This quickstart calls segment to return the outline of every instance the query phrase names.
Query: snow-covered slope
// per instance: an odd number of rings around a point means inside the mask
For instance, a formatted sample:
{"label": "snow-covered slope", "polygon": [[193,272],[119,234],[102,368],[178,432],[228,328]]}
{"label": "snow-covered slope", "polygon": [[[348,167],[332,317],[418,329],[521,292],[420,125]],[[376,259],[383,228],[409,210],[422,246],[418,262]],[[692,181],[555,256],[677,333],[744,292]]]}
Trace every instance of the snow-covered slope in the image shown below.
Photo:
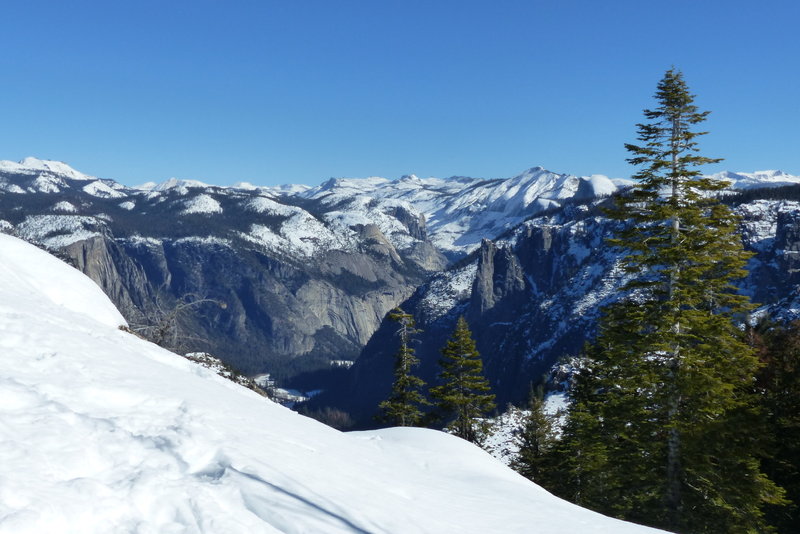
{"label": "snow-covered slope", "polygon": [[424,429],[401,429],[345,434],[289,411],[186,360],[116,328],[124,320],[92,281],[53,257],[10,236],[0,235],[0,526],[2,533],[212,532],[216,533],[455,532],[622,533],[649,532],[646,528],[610,519],[561,501],[516,474],[479,449],[455,437]]}
{"label": "snow-covered slope", "polygon": [[18,163],[6,160],[0,161],[0,171],[24,174],[49,173],[64,176],[74,180],[85,181],[95,180],[94,177],[84,174],[74,169],[67,164],[62,162],[49,160],[44,160],[32,157],[27,157]]}
{"label": "snow-covered slope", "polygon": [[729,182],[731,189],[742,190],[769,187],[777,187],[800,184],[800,176],[794,176],[779,170],[766,170],[750,173],[725,171],[711,175],[710,177]]}

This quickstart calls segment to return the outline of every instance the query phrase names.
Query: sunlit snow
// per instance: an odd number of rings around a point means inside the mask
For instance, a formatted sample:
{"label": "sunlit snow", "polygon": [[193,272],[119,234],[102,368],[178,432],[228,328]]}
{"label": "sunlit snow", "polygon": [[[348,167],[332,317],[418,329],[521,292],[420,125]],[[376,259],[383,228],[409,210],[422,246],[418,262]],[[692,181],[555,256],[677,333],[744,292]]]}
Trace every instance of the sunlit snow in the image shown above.
{"label": "sunlit snow", "polygon": [[43,171],[49,173],[58,174],[74,180],[93,180],[96,178],[84,174],[74,169],[65,163],[57,161],[48,160],[44,160],[32,157],[27,157],[18,163],[6,160],[0,161],[0,172],[3,171],[20,174],[38,174]]}
{"label": "sunlit snow", "polygon": [[77,208],[71,203],[66,201],[61,201],[56,203],[53,207],[53,211],[57,211],[69,213],[73,213],[77,212]]}
{"label": "sunlit snow", "polygon": [[88,194],[101,198],[121,198],[127,196],[124,192],[115,189],[108,184],[98,180],[87,184],[81,189]]}
{"label": "sunlit snow", "polygon": [[36,248],[10,236],[0,235],[0,532],[7,533],[276,533],[420,533],[632,533],[652,530],[600,516],[553,497],[468,442],[432,430],[400,429],[344,434],[292,412],[197,365],[116,328],[124,320],[90,279]]}
{"label": "sunlit snow", "polygon": [[98,221],[92,217],[72,215],[37,215],[28,217],[17,227],[19,234],[25,239],[41,243],[52,249],[68,246],[73,243],[100,235],[94,228]]}
{"label": "sunlit snow", "polygon": [[218,200],[206,194],[201,194],[193,198],[186,200],[184,204],[185,208],[182,212],[184,214],[213,214],[222,212],[222,208]]}

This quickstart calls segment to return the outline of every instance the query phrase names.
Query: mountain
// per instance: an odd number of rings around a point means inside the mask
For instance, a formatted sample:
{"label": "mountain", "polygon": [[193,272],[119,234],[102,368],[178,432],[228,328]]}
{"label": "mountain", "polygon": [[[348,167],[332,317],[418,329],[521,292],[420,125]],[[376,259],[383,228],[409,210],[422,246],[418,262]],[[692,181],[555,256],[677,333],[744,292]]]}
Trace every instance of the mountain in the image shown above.
{"label": "mountain", "polygon": [[170,179],[160,184],[147,184],[134,188],[81,173],[63,163],[28,158],[19,163],[0,161],[0,228],[68,258],[104,289],[134,327],[150,327],[181,306],[181,350],[209,351],[248,374],[268,372],[281,379],[298,379],[330,367],[330,361],[354,360],[389,310],[410,296],[427,277],[472,250],[484,236],[502,232],[535,213],[575,199],[613,192],[616,184],[603,177],[578,178],[534,168],[508,180],[418,178],[411,175],[394,181],[383,179],[332,179],[317,187],[287,186],[263,189],[246,183],[226,189],[190,180]]}
{"label": "mountain", "polygon": [[[472,254],[431,278],[400,306],[414,316],[421,333],[417,335],[416,355],[422,360],[417,373],[430,384],[435,384],[441,350],[450,334],[458,317],[464,315],[471,327],[484,363],[484,371],[497,397],[498,406],[526,401],[531,384],[547,379],[560,359],[577,355],[585,342],[592,339],[602,307],[618,298],[626,276],[620,267],[620,253],[605,245],[605,240],[618,232],[620,222],[608,220],[602,213],[603,199],[570,205],[557,211],[533,217],[496,240],[484,240]],[[776,189],[759,189],[725,197],[742,219],[740,231],[746,248],[756,253],[748,265],[749,276],[741,282],[741,290],[761,306],[754,315],[768,314],[783,319],[800,318],[800,198],[800,188],[794,187],[779,194],[797,200],[773,199]],[[393,354],[396,350],[396,324],[385,320],[344,379],[310,402],[312,407],[328,405],[347,411],[362,425],[372,425],[377,404],[388,396],[392,377]],[[767,199],[753,198],[760,193]]]}
{"label": "mountain", "polygon": [[726,171],[710,175],[713,178],[729,182],[732,189],[741,190],[771,187],[777,187],[795,185],[800,184],[800,177],[791,175],[779,170],[767,170],[750,173],[738,173]]}
{"label": "mountain", "polygon": [[[582,177],[553,173],[537,166],[509,179],[448,178],[331,179],[318,186],[257,187],[247,183],[225,188],[177,178],[135,188],[80,173],[65,164],[29,158],[20,163],[0,162],[0,229],[39,244],[69,260],[103,288],[134,328],[153,328],[176,316],[172,345],[184,351],[208,351],[247,374],[270,373],[283,384],[305,389],[328,389],[316,402],[344,406],[368,419],[368,411],[385,395],[394,340],[391,325],[381,323],[387,311],[400,304],[414,313],[425,331],[420,348],[424,376],[434,379],[439,349],[457,316],[464,313],[475,332],[490,379],[501,403],[524,400],[530,382],[548,371],[560,356],[577,352],[593,330],[600,306],[614,296],[621,282],[616,253],[602,244],[613,229],[597,205],[631,182],[598,175]],[[791,317],[791,297],[797,284],[795,209],[799,179],[776,170],[753,173],[722,173],[714,177],[732,182],[725,198],[742,213],[744,242],[759,255],[751,263],[745,290],[776,315]]]}
{"label": "mountain", "polygon": [[145,532],[358,533],[540,532],[544,534],[641,533],[657,531],[612,519],[559,500],[469,443],[443,433],[421,429],[388,429],[374,432],[342,433],[296,414],[193,363],[118,328],[125,321],[106,296],[87,277],[39,249],[10,236],[0,235],[0,458],[0,533],[64,532],[69,533]]}
{"label": "mountain", "polygon": [[313,199],[286,195],[286,190],[219,188],[198,182],[173,180],[145,189],[128,188],[113,181],[89,177],[60,163],[28,159],[19,164],[0,162],[0,228],[41,245],[69,259],[104,289],[134,327],[150,327],[181,306],[180,346],[187,351],[209,351],[248,374],[268,372],[282,378],[329,366],[331,360],[354,360],[387,311],[409,296],[430,272],[440,269],[446,261],[427,239],[424,220],[418,212],[399,206],[365,206],[357,220],[342,220],[335,208]]}
{"label": "mountain", "polygon": [[393,181],[382,178],[356,179],[332,179],[303,193],[304,197],[320,200],[327,205],[336,205],[344,213],[358,212],[371,202],[394,204],[424,214],[429,235],[433,244],[451,259],[458,259],[475,248],[485,238],[492,238],[536,213],[561,206],[564,202],[609,195],[617,190],[617,184],[603,175],[584,177],[552,173],[540,167],[534,167],[513,178],[488,180],[462,177],[446,179],[431,178],[421,179],[412,175]]}

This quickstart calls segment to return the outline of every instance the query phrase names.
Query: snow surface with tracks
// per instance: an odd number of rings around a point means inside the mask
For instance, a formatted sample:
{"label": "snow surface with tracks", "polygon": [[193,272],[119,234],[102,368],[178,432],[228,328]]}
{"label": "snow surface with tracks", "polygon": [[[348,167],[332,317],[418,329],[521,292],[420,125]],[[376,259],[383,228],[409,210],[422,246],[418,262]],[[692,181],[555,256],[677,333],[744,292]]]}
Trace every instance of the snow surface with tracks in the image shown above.
{"label": "snow surface with tracks", "polygon": [[601,516],[556,498],[479,449],[455,437],[426,429],[391,429],[345,434],[296,414],[189,361],[118,329],[124,319],[91,280],[41,250],[10,236],[0,235],[0,526],[1,533],[297,533],[536,532],[540,534],[656,532],[646,528]]}

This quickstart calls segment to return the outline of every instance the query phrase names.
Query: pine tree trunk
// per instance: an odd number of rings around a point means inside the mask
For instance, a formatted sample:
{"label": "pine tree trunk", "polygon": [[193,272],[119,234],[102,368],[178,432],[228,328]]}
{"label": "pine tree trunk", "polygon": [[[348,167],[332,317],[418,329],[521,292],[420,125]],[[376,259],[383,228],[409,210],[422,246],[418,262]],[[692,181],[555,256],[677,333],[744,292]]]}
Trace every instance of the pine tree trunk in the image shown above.
{"label": "pine tree trunk", "polygon": [[671,362],[670,379],[673,385],[671,389],[668,408],[668,419],[670,426],[667,442],[666,504],[670,529],[676,531],[680,527],[682,512],[680,470],[681,472],[680,455],[681,436],[676,421],[679,408],[680,398],[675,385],[679,362],[677,358]]}
{"label": "pine tree trunk", "polygon": [[[671,326],[676,339],[673,345],[670,357],[668,378],[669,382],[668,417],[667,421],[670,426],[667,441],[666,477],[667,481],[666,494],[666,503],[670,528],[674,530],[678,529],[681,521],[681,509],[680,452],[681,438],[677,423],[680,401],[679,390],[677,382],[680,364],[680,344],[677,340],[681,330],[681,324],[677,318],[679,311],[679,305],[677,301],[676,288],[680,269],[678,265],[673,265],[670,271],[669,280],[668,299],[676,318],[675,323]],[[678,150],[677,141],[680,137],[680,114],[673,119],[672,142],[672,199],[676,209],[680,201],[680,195],[678,171]],[[680,219],[676,213],[672,219],[671,232],[671,245],[676,247],[680,238]]]}

